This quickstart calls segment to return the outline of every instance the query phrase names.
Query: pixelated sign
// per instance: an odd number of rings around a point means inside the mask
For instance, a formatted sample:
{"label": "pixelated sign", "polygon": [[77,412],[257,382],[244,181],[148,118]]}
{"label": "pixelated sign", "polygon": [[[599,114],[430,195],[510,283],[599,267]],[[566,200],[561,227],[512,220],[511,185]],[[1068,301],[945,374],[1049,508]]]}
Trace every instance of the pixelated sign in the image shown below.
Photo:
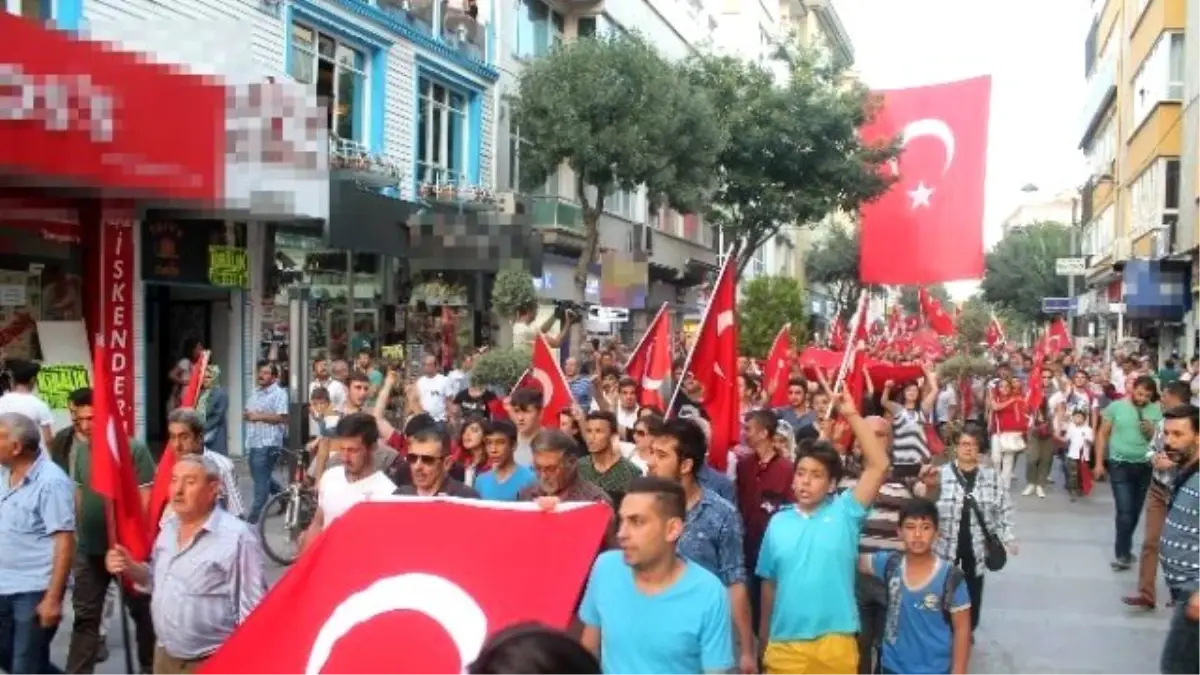
{"label": "pixelated sign", "polygon": [[87,367],[82,364],[57,364],[49,365],[43,364],[39,371],[36,382],[38,393],[46,402],[52,410],[65,410],[68,406],[68,396],[77,389],[90,386]]}
{"label": "pixelated sign", "polygon": [[238,247],[210,245],[209,252],[208,279],[213,286],[244,288],[248,287],[248,259],[246,250]]}

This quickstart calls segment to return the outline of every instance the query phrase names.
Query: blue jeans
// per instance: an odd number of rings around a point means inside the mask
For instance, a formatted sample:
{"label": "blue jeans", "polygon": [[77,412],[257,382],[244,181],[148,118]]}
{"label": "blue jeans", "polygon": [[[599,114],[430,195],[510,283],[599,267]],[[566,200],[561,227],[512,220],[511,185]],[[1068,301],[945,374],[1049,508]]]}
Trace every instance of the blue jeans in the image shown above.
{"label": "blue jeans", "polygon": [[1138,525],[1152,478],[1151,466],[1145,462],[1124,462],[1112,461],[1108,471],[1115,503],[1115,535],[1114,554],[1117,560],[1128,560],[1132,558],[1132,545],[1134,533]]}
{"label": "blue jeans", "polygon": [[1188,601],[1191,594],[1184,592],[1177,592],[1173,590],[1172,597],[1176,602],[1167,637],[1164,643],[1160,661],[1161,672],[1167,674],[1200,672],[1200,625],[1186,616]]}
{"label": "blue jeans", "polygon": [[12,673],[47,673],[60,671],[50,665],[50,644],[57,630],[57,625],[47,628],[42,627],[36,609],[44,595],[44,591],[0,595],[0,670]]}
{"label": "blue jeans", "polygon": [[249,449],[249,464],[253,485],[253,500],[248,516],[249,522],[257,522],[266,503],[270,496],[281,491],[282,487],[274,480],[272,473],[278,461],[281,451],[281,447],[255,447]]}

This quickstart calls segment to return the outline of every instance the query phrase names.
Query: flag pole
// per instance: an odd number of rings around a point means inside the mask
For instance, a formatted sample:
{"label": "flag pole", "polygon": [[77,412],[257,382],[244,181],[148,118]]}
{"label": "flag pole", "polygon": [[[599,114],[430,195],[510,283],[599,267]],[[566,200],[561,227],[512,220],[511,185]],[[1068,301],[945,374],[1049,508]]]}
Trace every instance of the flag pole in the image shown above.
{"label": "flag pole", "polygon": [[[855,312],[851,319],[852,323],[850,342],[844,353],[837,377],[831,390],[832,395],[836,395],[838,391],[843,385],[848,374],[848,370],[858,350],[858,345],[854,337],[857,332],[857,327],[860,316],[865,310],[866,289],[863,289],[860,293]],[[831,419],[835,406],[831,404],[826,414],[826,420]]]}
{"label": "flag pole", "polygon": [[[120,626],[125,665],[125,672],[134,673],[133,657],[130,642],[130,633],[127,621],[128,608],[126,593],[122,582],[123,576],[114,576],[111,583],[116,583],[118,604],[117,611]],[[108,498],[103,498],[105,512],[106,530],[110,549],[118,543],[115,520],[115,510],[112,500]],[[101,608],[101,620],[103,621],[103,608]]]}
{"label": "flag pole", "polygon": [[[679,382],[673,383],[674,389],[668,403],[666,413],[672,411],[681,392],[683,381],[690,369],[695,349],[695,342],[689,350],[684,362]],[[714,292],[719,288],[727,273],[736,248],[736,241],[730,248],[726,256],[717,278],[712,288]],[[700,324],[701,330],[707,323],[712,304],[713,296],[711,294],[702,314]]]}
{"label": "flag pole", "polygon": [[[777,344],[780,338],[784,335],[788,335],[789,348],[791,346],[790,335],[791,323],[789,322],[783,325],[777,334],[772,344],[772,349],[776,343]],[[774,394],[774,390],[778,387],[780,373],[776,373],[775,379],[769,383],[764,383],[770,387],[766,389],[768,396],[768,402]]]}

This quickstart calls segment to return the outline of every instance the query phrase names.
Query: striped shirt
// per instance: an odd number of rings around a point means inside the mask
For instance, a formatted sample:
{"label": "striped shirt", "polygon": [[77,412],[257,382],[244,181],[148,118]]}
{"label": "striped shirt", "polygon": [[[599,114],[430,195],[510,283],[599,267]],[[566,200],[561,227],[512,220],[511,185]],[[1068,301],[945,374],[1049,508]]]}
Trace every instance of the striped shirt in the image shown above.
{"label": "striped shirt", "polygon": [[1197,591],[1200,579],[1200,506],[1200,475],[1193,470],[1183,484],[1178,487],[1161,534],[1159,555],[1165,583],[1173,590],[1188,593]]}
{"label": "striped shirt", "polygon": [[893,434],[892,447],[892,460],[894,464],[919,464],[927,462],[931,456],[925,433],[925,420],[923,412],[905,409],[898,405],[890,404],[893,413],[892,430]]}
{"label": "striped shirt", "polygon": [[[906,483],[890,476],[881,488],[879,493],[869,509],[860,534],[859,545],[859,552],[867,554],[882,550],[904,550],[899,535],[899,514],[906,504],[914,497],[911,490]],[[862,467],[857,459],[849,455],[843,456],[844,474],[838,485],[838,492],[852,491],[856,486],[862,471]]]}
{"label": "striped shirt", "polygon": [[[273,415],[287,415],[289,403],[287,391],[275,383],[256,389],[247,404],[246,410],[253,413]],[[246,422],[245,427],[245,447],[250,448],[277,448],[283,446],[286,428],[286,423]]]}
{"label": "striped shirt", "polygon": [[[966,492],[957,479],[954,463],[949,463],[940,468],[937,506],[939,513],[939,535],[934,544],[934,552],[940,557],[953,561],[957,558],[958,537],[961,520],[966,509],[972,508],[966,501]],[[985,516],[987,529],[1005,543],[1015,540],[1013,529],[1013,506],[1007,489],[1001,487],[997,470],[989,466],[979,466],[974,488],[971,493]],[[978,571],[981,575],[985,568],[982,563],[986,558],[986,548],[983,530],[973,511],[969,523],[972,547]]]}
{"label": "striped shirt", "polygon": [[151,613],[158,642],[170,656],[185,660],[204,658],[216,651],[256,606],[265,594],[266,585],[263,573],[263,554],[258,540],[246,523],[217,507],[189,542],[179,544],[180,524],[178,518],[172,517],[165,523],[154,544],[150,564]]}

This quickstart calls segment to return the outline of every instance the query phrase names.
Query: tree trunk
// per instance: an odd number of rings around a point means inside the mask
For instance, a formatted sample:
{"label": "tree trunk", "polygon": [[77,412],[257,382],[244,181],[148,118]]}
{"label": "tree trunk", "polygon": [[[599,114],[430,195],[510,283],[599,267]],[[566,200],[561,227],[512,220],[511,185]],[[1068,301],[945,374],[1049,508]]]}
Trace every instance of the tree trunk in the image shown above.
{"label": "tree trunk", "polygon": [[[574,281],[576,292],[575,301],[581,305],[586,303],[586,287],[590,266],[596,259],[599,246],[599,220],[603,211],[605,196],[598,188],[595,205],[590,204],[585,191],[585,184],[582,178],[578,178],[576,186],[578,199],[582,208],[584,231],[584,244],[575,268]],[[570,337],[570,354],[577,354],[584,337],[587,316],[583,316],[571,330]]]}

